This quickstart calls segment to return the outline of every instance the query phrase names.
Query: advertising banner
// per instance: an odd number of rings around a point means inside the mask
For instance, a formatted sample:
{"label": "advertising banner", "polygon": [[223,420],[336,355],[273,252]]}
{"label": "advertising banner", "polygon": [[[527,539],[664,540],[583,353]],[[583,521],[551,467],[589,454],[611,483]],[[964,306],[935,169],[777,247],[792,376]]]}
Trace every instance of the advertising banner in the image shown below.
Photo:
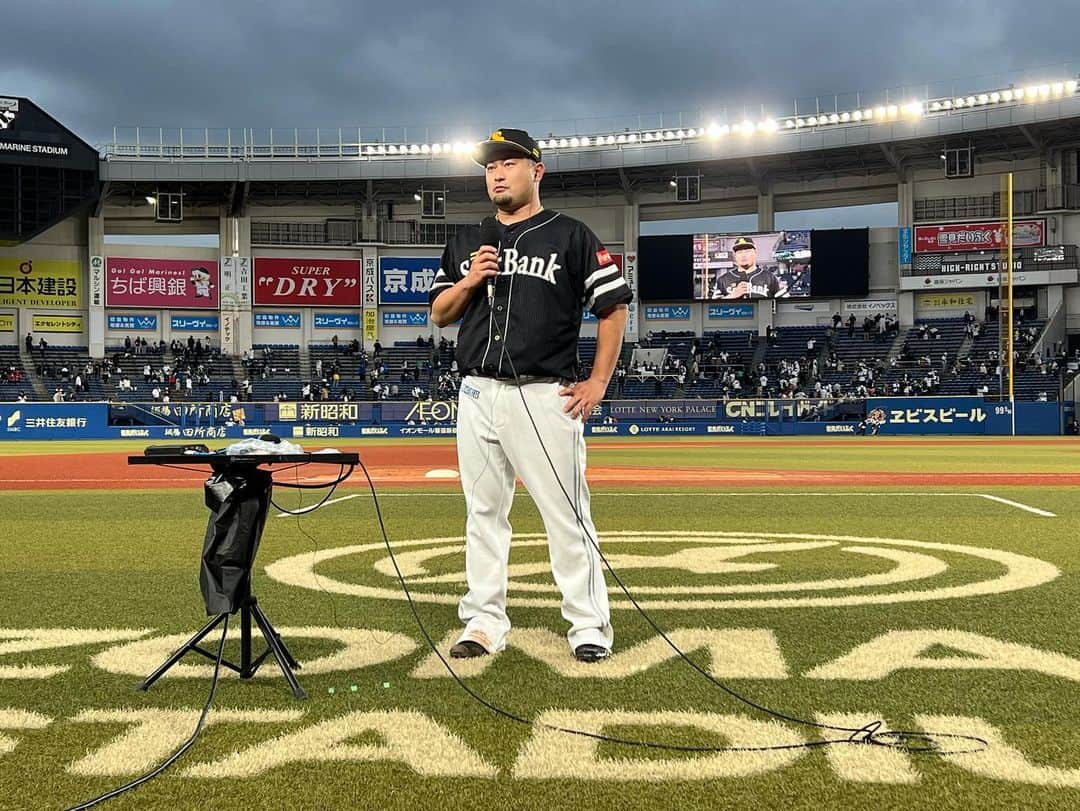
{"label": "advertising banner", "polygon": [[873,300],[847,301],[843,302],[842,310],[845,314],[868,315],[872,315],[878,313],[896,315],[898,312],[898,305],[896,299],[887,299],[885,300]]}
{"label": "advertising banner", "polygon": [[382,316],[382,322],[383,326],[395,326],[422,327],[427,325],[428,319],[428,315],[427,311],[383,311]]}
{"label": "advertising banner", "polygon": [[[978,222],[915,226],[914,252],[956,252],[976,250],[999,250],[1005,247],[1005,227],[1003,222]],[[1013,220],[1013,249],[1045,245],[1046,219]]]}
{"label": "advertising banner", "polygon": [[78,310],[85,306],[80,263],[73,260],[16,258],[0,258],[0,306],[17,307],[41,307],[53,309]]}
{"label": "advertising banner", "polygon": [[379,301],[383,304],[428,304],[428,291],[441,262],[440,257],[380,257],[379,262]]}
{"label": "advertising banner", "polygon": [[75,438],[88,427],[103,426],[107,423],[108,407],[106,403],[34,404],[25,403],[0,406],[0,432],[8,439],[31,439],[47,433]]}
{"label": "advertising banner", "polygon": [[254,282],[254,305],[317,306],[358,307],[360,303],[360,261],[355,259],[308,259],[259,257],[255,259]]}
{"label": "advertising banner", "polygon": [[[994,273],[984,274],[966,274],[923,276],[900,276],[900,286],[902,290],[909,290],[943,288],[974,288],[997,287],[1002,274]],[[1077,282],[1078,272],[1075,268],[1063,270],[1014,272],[1012,277],[1014,285],[1026,285],[1073,284]]]}
{"label": "advertising banner", "polygon": [[223,302],[230,302],[242,308],[251,305],[251,257],[244,257],[222,256],[221,261],[221,293]]}
{"label": "advertising banner", "polygon": [[197,260],[122,258],[109,257],[106,261],[106,306],[182,309],[217,309],[219,305],[219,270],[216,260]]}
{"label": "advertising banner", "polygon": [[711,320],[739,318],[754,318],[754,303],[729,304],[728,305],[712,304],[708,305],[707,317]]}
{"label": "advertising banner", "polygon": [[975,294],[927,294],[925,295],[920,295],[917,302],[918,306],[923,309],[930,308],[945,308],[949,309],[968,308],[974,308],[976,305],[976,298]]}
{"label": "advertising banner", "polygon": [[880,434],[925,434],[932,433],[977,434],[1009,432],[1010,411],[1008,405],[988,403],[977,397],[934,397],[930,398],[903,398],[871,399],[867,401],[867,418],[881,421]]}
{"label": "advertising banner", "polygon": [[156,330],[158,325],[158,316],[149,314],[145,315],[137,314],[112,314],[107,316],[107,329],[112,330],[151,331]]}
{"label": "advertising banner", "polygon": [[15,315],[6,313],[4,314],[0,314],[0,332],[13,332],[15,329]]}
{"label": "advertising banner", "polygon": [[378,328],[377,311],[373,309],[365,309],[363,312],[363,337],[366,342],[372,342],[376,340],[378,336]]}
{"label": "advertising banner", "polygon": [[654,305],[645,307],[645,316],[646,320],[689,320],[690,314],[690,307],[687,305]]}
{"label": "advertising banner", "polygon": [[181,331],[198,332],[209,331],[213,332],[218,331],[220,324],[219,316],[171,316],[171,329],[174,331]]}
{"label": "advertising banner", "polygon": [[364,250],[363,269],[362,302],[365,309],[376,308],[379,302],[379,275],[376,255],[373,249]]}
{"label": "advertising banner", "polygon": [[[942,254],[922,254],[916,257],[913,267],[913,271],[928,274],[974,274],[997,273],[1008,268],[1002,262],[1000,256],[993,254]],[[1017,256],[1012,261],[1014,273],[1024,270],[1023,257]]]}
{"label": "advertising banner", "polygon": [[82,315],[34,315],[32,319],[32,328],[34,332],[57,333],[82,333],[84,329],[84,319]]}
{"label": "advertising banner", "polygon": [[898,228],[898,261],[901,266],[910,265],[912,261],[913,245],[913,239],[912,228],[908,226]]}
{"label": "advertising banner", "polygon": [[301,312],[275,312],[273,313],[254,313],[254,327],[281,328],[299,328],[301,325]]}
{"label": "advertising banner", "polygon": [[90,302],[90,307],[104,307],[105,303],[105,261],[103,256],[90,256],[89,278]]}
{"label": "advertising banner", "polygon": [[318,328],[351,329],[358,329],[360,326],[360,313],[316,313],[314,316],[313,327]]}

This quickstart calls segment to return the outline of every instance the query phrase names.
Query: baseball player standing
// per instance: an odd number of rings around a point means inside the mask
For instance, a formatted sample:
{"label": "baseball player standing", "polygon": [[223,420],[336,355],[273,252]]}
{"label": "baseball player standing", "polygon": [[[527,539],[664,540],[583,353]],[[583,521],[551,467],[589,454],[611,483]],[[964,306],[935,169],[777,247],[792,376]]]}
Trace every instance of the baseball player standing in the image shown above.
{"label": "baseball player standing", "polygon": [[[481,228],[460,228],[446,247],[429,295],[433,323],[443,327],[461,318],[456,358],[464,376],[459,395],[457,442],[460,475],[466,501],[466,577],[469,590],[459,603],[459,617],[466,626],[450,655],[460,658],[496,653],[505,647],[510,625],[506,605],[511,526],[508,519],[517,475],[522,478],[541,514],[547,535],[553,576],[562,596],[561,613],[569,624],[568,641],[576,659],[590,663],[609,656],[613,640],[607,593],[585,479],[584,421],[604,395],[620,352],[631,292],[607,250],[585,224],[541,206],[539,189],[545,170],[538,144],[524,130],[500,129],[479,145],[474,160],[485,168],[488,194],[496,209],[496,226],[484,232],[498,234],[497,245],[481,245]],[[577,383],[577,346],[583,305],[598,317],[597,351],[590,378]]]}

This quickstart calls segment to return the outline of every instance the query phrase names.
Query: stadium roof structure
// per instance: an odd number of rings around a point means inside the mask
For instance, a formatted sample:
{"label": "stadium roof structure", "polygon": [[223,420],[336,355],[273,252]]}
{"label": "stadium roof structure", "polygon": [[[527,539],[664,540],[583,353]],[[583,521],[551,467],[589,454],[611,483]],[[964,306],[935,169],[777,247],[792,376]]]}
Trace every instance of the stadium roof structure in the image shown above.
{"label": "stadium roof structure", "polygon": [[[972,145],[981,159],[1019,160],[1044,155],[1049,149],[1080,145],[1080,89],[1074,77],[1056,81],[962,95],[835,110],[728,124],[703,122],[701,126],[642,128],[564,136],[549,134],[540,139],[548,172],[544,188],[572,194],[663,192],[676,174],[691,173],[707,177],[702,186],[734,187],[850,176],[888,185],[907,170],[939,166],[944,147]],[[361,131],[291,130],[166,130],[137,128],[124,135],[119,128],[102,152],[101,178],[109,184],[109,197],[139,199],[148,185],[182,184],[190,202],[212,202],[224,194],[235,201],[238,183],[243,201],[352,198],[413,194],[420,185],[435,183],[459,199],[484,198],[482,178],[469,157],[473,142],[415,143],[383,137],[365,140]]]}

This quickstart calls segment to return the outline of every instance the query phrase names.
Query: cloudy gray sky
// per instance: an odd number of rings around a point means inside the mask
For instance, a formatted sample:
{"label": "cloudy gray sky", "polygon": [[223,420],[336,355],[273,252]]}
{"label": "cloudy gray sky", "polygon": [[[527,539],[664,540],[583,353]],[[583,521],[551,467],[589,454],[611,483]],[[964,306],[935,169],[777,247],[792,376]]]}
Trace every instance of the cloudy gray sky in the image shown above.
{"label": "cloudy gray sky", "polygon": [[481,135],[491,123],[528,122],[536,128],[568,133],[574,123],[587,132],[589,118],[682,111],[761,110],[784,115],[794,98],[953,80],[986,88],[1014,75],[1025,80],[1079,66],[1074,0],[1027,2],[939,0],[906,4],[873,0],[801,2],[699,2],[640,0],[519,3],[437,2],[364,3],[353,0],[217,0],[94,2],[34,0],[5,15],[0,61],[0,94],[29,96],[92,143],[108,141],[114,125],[233,127],[445,126],[464,135]]}

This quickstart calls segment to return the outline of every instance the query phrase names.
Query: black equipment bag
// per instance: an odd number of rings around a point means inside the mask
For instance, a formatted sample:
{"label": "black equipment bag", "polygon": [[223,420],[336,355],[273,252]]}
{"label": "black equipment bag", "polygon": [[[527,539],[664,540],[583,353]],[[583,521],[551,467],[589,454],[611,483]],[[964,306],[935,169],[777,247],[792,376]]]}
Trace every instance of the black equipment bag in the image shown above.
{"label": "black equipment bag", "polygon": [[272,474],[252,466],[241,474],[226,472],[216,472],[205,483],[205,503],[212,513],[206,530],[200,576],[200,586],[208,615],[235,613],[250,594],[250,575],[265,522],[272,486]]}

